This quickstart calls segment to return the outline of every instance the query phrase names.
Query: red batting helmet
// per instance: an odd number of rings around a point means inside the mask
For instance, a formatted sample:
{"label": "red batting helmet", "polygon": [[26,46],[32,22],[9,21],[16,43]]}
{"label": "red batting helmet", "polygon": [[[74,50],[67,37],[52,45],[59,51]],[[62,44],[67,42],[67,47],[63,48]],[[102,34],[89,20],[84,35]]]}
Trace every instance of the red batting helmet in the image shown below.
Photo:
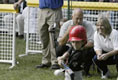
{"label": "red batting helmet", "polygon": [[77,26],[73,26],[70,31],[69,34],[69,41],[77,41],[84,40],[86,44],[87,40],[86,33],[86,31],[84,27],[80,25],[75,25]]}

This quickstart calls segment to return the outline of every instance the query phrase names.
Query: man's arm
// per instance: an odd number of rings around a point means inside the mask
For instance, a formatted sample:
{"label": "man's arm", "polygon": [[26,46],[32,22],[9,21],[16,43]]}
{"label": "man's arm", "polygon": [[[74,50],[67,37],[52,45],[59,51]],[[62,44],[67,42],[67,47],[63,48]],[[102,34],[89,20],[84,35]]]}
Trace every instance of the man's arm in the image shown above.
{"label": "man's arm", "polygon": [[93,27],[96,27],[89,22],[88,21],[84,22],[86,24],[85,27],[86,25],[85,29],[86,27],[87,37],[87,42],[84,47],[83,49],[88,49],[93,47],[94,43],[94,36],[95,28]]}
{"label": "man's arm", "polygon": [[62,36],[59,40],[59,45],[63,45],[67,43],[69,36],[69,32],[71,28],[72,27],[68,27],[67,31],[66,32],[63,37]]}
{"label": "man's arm", "polygon": [[14,3],[14,9],[16,10],[18,7],[24,0],[18,0],[18,2]]}

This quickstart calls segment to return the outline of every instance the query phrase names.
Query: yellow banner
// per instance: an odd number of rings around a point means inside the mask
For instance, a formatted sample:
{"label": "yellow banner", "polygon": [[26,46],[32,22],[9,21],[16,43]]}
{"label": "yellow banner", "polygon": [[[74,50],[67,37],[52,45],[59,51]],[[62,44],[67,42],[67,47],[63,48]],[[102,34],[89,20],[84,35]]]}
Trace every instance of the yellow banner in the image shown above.
{"label": "yellow banner", "polygon": [[[104,2],[86,2],[76,1],[72,1],[72,3],[70,1],[70,6],[72,4],[72,8],[81,8],[87,10],[109,10],[118,11],[118,3],[114,3]],[[39,7],[39,0],[27,0],[28,6],[31,7]],[[64,2],[63,8],[67,8],[68,7],[68,3],[69,2],[65,1]]]}

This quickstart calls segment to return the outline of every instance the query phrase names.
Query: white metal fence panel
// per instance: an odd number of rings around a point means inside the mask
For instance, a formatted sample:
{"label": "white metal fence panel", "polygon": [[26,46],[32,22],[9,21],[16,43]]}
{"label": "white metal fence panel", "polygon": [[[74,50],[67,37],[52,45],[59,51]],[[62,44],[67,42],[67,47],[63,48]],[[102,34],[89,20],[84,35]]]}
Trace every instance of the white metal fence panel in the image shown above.
{"label": "white metal fence panel", "polygon": [[38,20],[37,16],[38,10],[38,8],[32,7],[29,7],[25,8],[23,12],[24,20],[25,21],[24,24],[25,24],[24,27],[24,32],[26,35],[26,53],[22,55],[18,55],[21,56],[28,55],[28,53],[32,54],[37,53],[42,53],[42,48],[43,46],[40,41],[38,31],[38,21],[36,20]]}
{"label": "white metal fence panel", "polygon": [[10,63],[13,65],[9,68],[13,68],[11,67],[15,66],[15,13],[0,12],[0,62],[5,63]]}

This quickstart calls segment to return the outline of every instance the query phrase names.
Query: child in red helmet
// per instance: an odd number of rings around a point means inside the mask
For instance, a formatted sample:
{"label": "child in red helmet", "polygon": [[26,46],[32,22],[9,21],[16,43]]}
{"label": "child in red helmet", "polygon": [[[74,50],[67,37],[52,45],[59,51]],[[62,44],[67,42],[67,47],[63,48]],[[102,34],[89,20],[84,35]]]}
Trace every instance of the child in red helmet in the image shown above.
{"label": "child in red helmet", "polygon": [[[67,63],[68,65],[74,72],[74,80],[82,80],[82,73],[81,69],[82,71],[82,66],[81,66],[83,62],[83,55],[85,51],[81,49],[83,48],[83,47],[86,43],[87,42],[86,31],[84,27],[79,25],[75,25],[77,26],[72,27],[69,33],[69,40],[71,44],[71,46],[68,51],[64,53],[61,57],[58,57],[58,64],[61,65],[62,61],[65,61],[66,65]],[[70,76],[65,72],[65,80],[71,80]]]}

